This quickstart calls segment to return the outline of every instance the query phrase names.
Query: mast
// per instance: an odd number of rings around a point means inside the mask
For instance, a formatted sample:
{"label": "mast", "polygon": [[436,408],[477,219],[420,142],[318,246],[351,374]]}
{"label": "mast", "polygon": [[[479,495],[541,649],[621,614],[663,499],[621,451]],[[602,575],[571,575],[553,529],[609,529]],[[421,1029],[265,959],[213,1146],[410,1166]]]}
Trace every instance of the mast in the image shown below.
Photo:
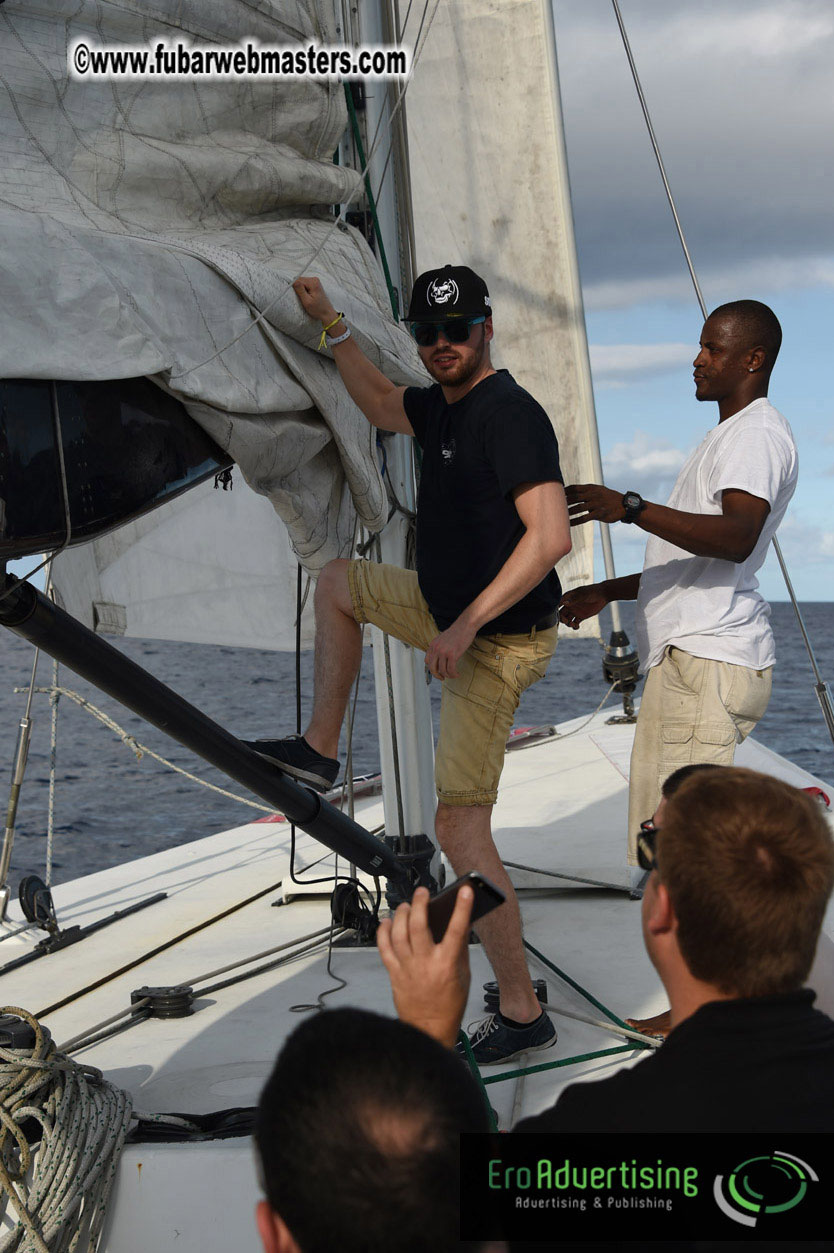
{"label": "mast", "polygon": [[[412,849],[414,836],[426,835],[434,846],[434,816],[436,804],[433,777],[434,751],[429,691],[422,654],[371,626],[380,757],[382,774],[385,829],[388,841],[404,854]],[[370,159],[368,174],[375,199],[379,237],[376,252],[383,248],[402,317],[412,282],[413,234],[410,229],[411,209],[403,110],[401,104],[389,138],[378,144]],[[383,562],[406,567],[409,538],[416,506],[416,487],[412,439],[402,435],[383,436],[388,485],[398,506],[379,535],[376,557]],[[374,136],[387,128],[399,86],[378,81],[365,85],[364,108],[358,115],[359,126],[365,130],[365,152],[369,151]],[[352,43],[395,43],[399,31],[385,0],[351,13],[354,28],[346,32]],[[432,857],[432,872],[437,879],[441,857],[436,850]]]}

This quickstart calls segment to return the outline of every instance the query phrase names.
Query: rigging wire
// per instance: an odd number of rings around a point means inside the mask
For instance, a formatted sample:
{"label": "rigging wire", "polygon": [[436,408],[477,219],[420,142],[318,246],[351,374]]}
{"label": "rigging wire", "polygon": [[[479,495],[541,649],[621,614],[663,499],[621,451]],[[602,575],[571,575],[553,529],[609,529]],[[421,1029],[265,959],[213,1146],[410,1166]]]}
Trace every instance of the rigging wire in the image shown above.
{"label": "rigging wire", "polygon": [[[611,0],[628,61],[656,160],[699,307],[705,321],[708,316],[708,312],[693,264],[654,129],[619,5],[618,0]],[[816,680],[815,691],[830,737],[834,743],[834,712],[827,686],[822,678],[812,644],[810,640],[787,568],[778,538],[775,534],[771,540]]]}
{"label": "rigging wire", "polygon": [[[419,45],[421,52],[426,42],[439,8],[439,1],[436,3],[426,26],[426,18],[430,0],[425,0],[415,40],[415,50]],[[389,166],[394,150],[393,136],[387,152],[383,168],[375,194],[374,199],[378,201],[383,187]],[[399,47],[405,34],[405,26],[408,20],[408,13],[407,14]],[[384,110],[380,115],[380,119],[377,125],[377,132],[384,116]],[[397,110],[402,107],[402,99],[398,99],[397,104]],[[422,35],[425,24],[425,36]],[[395,116],[392,114],[391,122]]]}

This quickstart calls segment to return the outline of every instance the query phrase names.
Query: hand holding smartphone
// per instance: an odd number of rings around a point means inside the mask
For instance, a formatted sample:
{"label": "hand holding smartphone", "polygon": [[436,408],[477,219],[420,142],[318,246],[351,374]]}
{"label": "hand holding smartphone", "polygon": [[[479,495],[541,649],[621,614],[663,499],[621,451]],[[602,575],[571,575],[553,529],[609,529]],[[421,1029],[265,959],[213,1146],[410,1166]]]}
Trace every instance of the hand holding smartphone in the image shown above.
{"label": "hand holding smartphone", "polygon": [[473,893],[471,920],[482,916],[505,901],[504,893],[480,874],[472,873],[463,876],[430,900],[426,888],[418,888],[410,905],[401,905],[392,919],[382,919],[377,934],[377,945],[390,979],[395,1006],[401,1020],[419,1028],[449,1048],[454,1047],[465,1008],[470,984],[469,958],[467,941],[470,920],[468,903],[458,900],[461,889],[467,886]]}
{"label": "hand holding smartphone", "polygon": [[506,901],[505,894],[488,879],[475,871],[462,876],[445,888],[429,901],[427,913],[429,928],[436,944],[441,942],[451,917],[460,888],[465,885],[470,886],[474,893],[474,900],[470,922],[474,922]]}

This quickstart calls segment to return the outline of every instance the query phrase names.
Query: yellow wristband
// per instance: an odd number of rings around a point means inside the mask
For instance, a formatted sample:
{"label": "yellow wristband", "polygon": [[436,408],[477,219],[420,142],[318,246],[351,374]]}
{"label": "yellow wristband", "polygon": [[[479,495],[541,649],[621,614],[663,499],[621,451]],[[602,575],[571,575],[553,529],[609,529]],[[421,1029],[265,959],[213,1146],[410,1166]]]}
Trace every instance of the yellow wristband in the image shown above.
{"label": "yellow wristband", "polygon": [[344,312],[338,312],[331,322],[323,327],[318,346],[320,351],[324,350],[326,343],[326,337],[327,331],[340,322],[345,317]]}

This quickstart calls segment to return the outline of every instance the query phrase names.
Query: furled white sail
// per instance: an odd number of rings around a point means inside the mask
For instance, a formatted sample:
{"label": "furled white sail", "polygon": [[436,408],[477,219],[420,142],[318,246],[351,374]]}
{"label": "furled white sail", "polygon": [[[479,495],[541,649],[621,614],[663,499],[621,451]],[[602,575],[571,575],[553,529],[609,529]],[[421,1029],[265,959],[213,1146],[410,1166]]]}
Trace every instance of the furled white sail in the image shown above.
{"label": "furled white sail", "polygon": [[[387,517],[387,502],[369,426],[340,386],[330,354],[317,350],[319,329],[304,315],[289,284],[312,265],[349,318],[360,343],[391,379],[408,383],[423,378],[411,339],[394,324],[379,265],[359,232],[333,222],[331,205],[352,200],[362,188],[358,173],[335,164],[332,157],[347,121],[341,82],[292,78],[178,82],[162,79],[74,80],[67,72],[69,42],[84,38],[91,46],[148,45],[175,37],[223,47],[247,39],[289,47],[338,42],[333,0],[274,0],[256,7],[241,0],[183,0],[175,6],[152,0],[7,0],[0,8],[0,289],[6,314],[0,345],[0,377],[103,379],[148,375],[183,401],[191,414],[234,458],[250,485],[268,498],[289,529],[296,550],[311,571],[349,547],[356,513],[369,528],[378,528]],[[90,574],[89,554],[68,553],[56,567],[56,584],[68,600],[70,583]],[[221,533],[238,525],[227,493],[212,515]]]}
{"label": "furled white sail", "polygon": [[[595,416],[573,232],[549,0],[466,0],[465,4],[440,4],[407,97],[409,148],[419,269],[447,263],[469,264],[487,279],[494,311],[493,361],[506,368],[546,407],[557,433],[566,482],[594,482]],[[559,572],[564,588],[593,582],[593,527],[575,528],[572,553],[560,563]],[[582,634],[600,635],[596,618],[585,624]]]}

